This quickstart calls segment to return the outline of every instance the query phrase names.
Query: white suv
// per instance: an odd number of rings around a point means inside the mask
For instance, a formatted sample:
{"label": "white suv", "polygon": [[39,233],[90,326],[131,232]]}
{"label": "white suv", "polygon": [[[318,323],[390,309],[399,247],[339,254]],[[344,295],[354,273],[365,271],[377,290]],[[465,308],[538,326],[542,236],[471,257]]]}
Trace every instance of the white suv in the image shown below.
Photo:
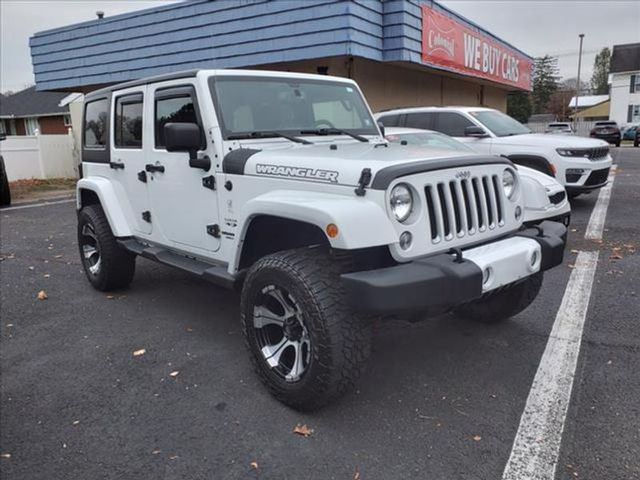
{"label": "white suv", "polygon": [[95,288],[103,291],[127,287],[133,280],[137,255],[186,271],[220,286],[241,291],[240,313],[246,342],[259,377],[278,399],[298,409],[315,409],[341,395],[357,378],[369,353],[372,316],[412,310],[435,314],[455,309],[459,314],[490,323],[510,318],[525,309],[538,295],[544,271],[562,262],[567,228],[557,222],[543,222],[534,228],[523,228],[525,185],[510,159],[432,151],[386,143],[356,83],[347,79],[279,72],[200,70],[134,81],[87,94],[85,99],[82,147],[82,177],[77,184],[78,244],[86,276]]}
{"label": "white suv", "polygon": [[477,152],[505,156],[517,164],[532,168],[555,177],[566,189],[568,194],[573,197],[602,187],[606,185],[612,161],[609,151],[609,146],[605,141],[568,135],[536,134],[512,118],[494,109],[475,107],[420,107],[386,111],[376,114],[376,118],[385,126],[418,128],[439,131],[467,143]]}

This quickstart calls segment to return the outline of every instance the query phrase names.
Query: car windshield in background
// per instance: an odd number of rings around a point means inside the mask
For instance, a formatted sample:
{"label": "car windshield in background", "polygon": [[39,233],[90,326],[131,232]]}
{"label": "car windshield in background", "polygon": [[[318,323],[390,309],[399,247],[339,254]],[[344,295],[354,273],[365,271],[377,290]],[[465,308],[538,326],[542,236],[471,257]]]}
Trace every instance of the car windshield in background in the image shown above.
{"label": "car windshield in background", "polygon": [[210,79],[210,87],[221,123],[224,138],[251,138],[251,134],[257,132],[278,132],[293,135],[300,135],[304,130],[306,135],[317,134],[338,134],[337,129],[359,135],[379,135],[375,123],[358,89],[349,84],[338,82],[285,78],[254,77],[242,76],[223,76]]}
{"label": "car windshield in background", "polygon": [[443,134],[431,132],[413,132],[409,133],[395,134],[391,133],[386,136],[386,138],[389,142],[396,143],[405,142],[409,145],[414,145],[436,149],[469,152],[474,152],[471,148],[464,144]]}
{"label": "car windshield in background", "polygon": [[529,129],[514,119],[500,112],[491,110],[487,110],[483,111],[474,111],[468,112],[495,135],[501,137],[532,133]]}

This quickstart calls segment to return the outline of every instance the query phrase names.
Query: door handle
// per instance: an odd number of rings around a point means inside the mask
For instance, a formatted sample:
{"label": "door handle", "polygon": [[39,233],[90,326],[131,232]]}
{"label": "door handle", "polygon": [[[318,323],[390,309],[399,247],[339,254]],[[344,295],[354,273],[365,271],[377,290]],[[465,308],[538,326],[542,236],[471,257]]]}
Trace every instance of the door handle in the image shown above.
{"label": "door handle", "polygon": [[109,165],[111,169],[123,169],[125,168],[125,164],[120,162],[109,162]]}
{"label": "door handle", "polygon": [[150,173],[157,172],[163,173],[165,172],[165,168],[163,165],[147,164],[145,166],[145,170]]}

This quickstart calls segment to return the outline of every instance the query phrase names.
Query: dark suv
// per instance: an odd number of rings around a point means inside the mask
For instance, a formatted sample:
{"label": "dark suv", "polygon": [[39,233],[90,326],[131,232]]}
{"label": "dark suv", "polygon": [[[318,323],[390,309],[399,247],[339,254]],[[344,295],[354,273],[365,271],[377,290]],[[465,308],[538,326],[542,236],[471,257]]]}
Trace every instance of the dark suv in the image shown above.
{"label": "dark suv", "polygon": [[599,121],[594,123],[594,127],[590,132],[590,137],[601,139],[606,141],[611,144],[613,144],[617,147],[619,147],[621,142],[621,133],[620,129],[615,121]]}

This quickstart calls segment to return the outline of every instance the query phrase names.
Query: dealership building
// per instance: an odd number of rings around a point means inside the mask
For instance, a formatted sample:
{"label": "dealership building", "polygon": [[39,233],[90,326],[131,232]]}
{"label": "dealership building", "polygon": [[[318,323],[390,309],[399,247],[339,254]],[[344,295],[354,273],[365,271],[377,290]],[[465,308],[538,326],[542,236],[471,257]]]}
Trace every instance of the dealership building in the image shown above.
{"label": "dealership building", "polygon": [[374,110],[421,105],[481,105],[505,110],[508,92],[531,90],[532,58],[478,25],[433,1],[423,0],[191,0],[116,16],[101,18],[35,34],[29,41],[37,89],[85,93],[112,84],[154,75],[197,68],[250,68],[335,75],[352,78],[358,82]]}

